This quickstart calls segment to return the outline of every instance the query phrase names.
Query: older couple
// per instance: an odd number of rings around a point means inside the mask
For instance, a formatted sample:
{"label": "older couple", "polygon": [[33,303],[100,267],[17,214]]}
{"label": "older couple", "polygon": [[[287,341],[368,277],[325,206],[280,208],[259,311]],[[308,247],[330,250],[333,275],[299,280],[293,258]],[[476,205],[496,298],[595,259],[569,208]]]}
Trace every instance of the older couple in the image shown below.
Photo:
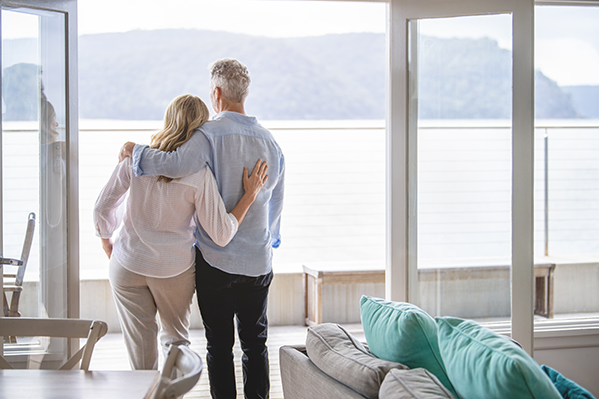
{"label": "older couple", "polygon": [[[247,68],[237,60],[224,59],[211,64],[210,99],[217,116],[194,129],[193,134],[177,146],[161,151],[160,146],[148,146],[127,142],[121,150],[121,160],[130,157],[124,168],[132,176],[161,176],[179,184],[203,171],[205,180],[214,179],[224,206],[234,217],[218,206],[220,198],[211,196],[213,212],[199,209],[202,204],[193,205],[196,215],[195,231],[195,286],[207,341],[207,362],[212,398],[236,398],[235,373],[232,350],[234,343],[234,317],[237,321],[237,328],[243,353],[244,392],[246,398],[269,398],[269,370],[267,346],[267,303],[269,287],[273,277],[272,266],[272,249],[280,245],[280,221],[283,199],[285,165],[282,152],[271,133],[245,112],[244,104],[249,92],[250,78]],[[111,282],[123,324],[132,324],[130,341],[138,340],[139,322],[135,313],[139,304],[127,296],[129,280],[146,280],[142,269],[129,267],[126,262],[119,265],[124,276],[113,275],[111,262]],[[189,318],[176,321],[178,328],[162,326],[161,343],[165,345],[176,343],[188,343]],[[158,290],[163,301],[182,301],[188,310],[191,303],[189,295],[181,293],[176,284]],[[237,231],[226,245],[214,239],[216,230],[235,223],[235,208],[245,216],[240,221],[237,217]],[[144,350],[130,345],[129,354],[143,357]],[[187,267],[182,274],[171,277],[189,280],[192,274]],[[111,236],[106,232],[98,231],[104,242]],[[156,206],[149,201],[140,201],[139,206]],[[246,167],[256,165],[249,177]],[[146,195],[151,198],[155,192],[147,189]],[[169,305],[166,312],[177,312]],[[268,177],[265,164],[260,161],[268,162]],[[161,322],[164,316],[158,307]],[[246,168],[243,179],[240,172]],[[228,236],[234,230],[228,227]],[[171,202],[162,198],[156,201]]]}

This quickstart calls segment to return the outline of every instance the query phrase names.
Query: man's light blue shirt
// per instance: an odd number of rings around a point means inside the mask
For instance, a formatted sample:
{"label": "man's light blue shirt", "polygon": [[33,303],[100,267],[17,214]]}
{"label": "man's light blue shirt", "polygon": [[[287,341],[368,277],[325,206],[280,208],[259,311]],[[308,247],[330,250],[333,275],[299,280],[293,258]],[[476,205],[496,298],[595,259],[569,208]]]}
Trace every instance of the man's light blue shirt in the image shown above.
{"label": "man's light blue shirt", "polygon": [[255,276],[267,274],[272,270],[272,248],[277,248],[280,243],[280,222],[283,203],[284,183],[284,155],[271,133],[257,122],[256,118],[226,111],[217,114],[213,120],[206,123],[194,133],[191,139],[175,151],[168,153],[152,149],[145,145],[136,145],[133,151],[133,171],[136,176],[151,175],[162,175],[173,178],[186,176],[209,166],[215,175],[222,198],[228,211],[233,209],[244,193],[242,175],[244,165],[251,172],[258,159],[266,160],[268,164],[268,180],[249,210],[232,241],[226,247],[220,247],[213,242],[196,219],[195,241],[209,264],[228,273]]}

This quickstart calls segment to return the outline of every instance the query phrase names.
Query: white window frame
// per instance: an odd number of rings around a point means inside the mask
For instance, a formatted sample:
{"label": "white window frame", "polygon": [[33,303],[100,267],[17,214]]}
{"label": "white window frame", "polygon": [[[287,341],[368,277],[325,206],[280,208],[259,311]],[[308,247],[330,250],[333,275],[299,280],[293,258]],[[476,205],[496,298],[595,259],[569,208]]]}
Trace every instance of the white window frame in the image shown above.
{"label": "white window frame", "polygon": [[391,0],[390,4],[388,38],[390,57],[388,81],[388,152],[388,189],[387,282],[386,289],[388,299],[400,301],[416,302],[418,297],[416,250],[416,128],[411,121],[415,121],[414,107],[410,107],[408,92],[408,32],[410,19],[510,13],[513,18],[512,169],[512,289],[511,334],[529,354],[533,353],[534,330],[533,295],[534,273],[533,264],[534,210],[533,206],[534,156],[534,0],[495,0],[491,1],[469,0],[444,1],[426,0]]}
{"label": "white window frame", "polygon": [[[80,318],[80,287],[79,264],[79,196],[78,129],[78,61],[77,4],[77,0],[55,0],[51,1],[43,0],[0,0],[1,5],[9,7],[21,7],[65,14],[65,50],[66,58],[65,62],[66,86],[66,119],[67,183],[67,267],[64,284],[66,292],[66,318]],[[69,357],[79,349],[79,339],[69,339],[68,347],[64,356]],[[0,226],[0,249],[2,245],[2,226]],[[2,185],[1,180],[1,163],[0,166],[0,190]],[[1,341],[0,342],[0,352],[4,349]],[[0,273],[0,283],[2,283],[2,273]],[[0,214],[3,206],[0,202]]]}
{"label": "white window frame", "polygon": [[387,100],[386,127],[387,131],[386,226],[386,296],[388,300],[417,302],[418,284],[416,233],[416,163],[415,128],[409,125],[409,114],[408,33],[409,19],[509,13],[513,16],[513,50],[512,177],[512,225],[511,322],[507,329],[529,354],[534,355],[535,338],[540,342],[565,337],[593,335],[593,343],[599,335],[599,320],[575,321],[549,321],[535,325],[533,312],[534,260],[534,207],[533,203],[534,157],[534,5],[599,6],[599,0],[484,0],[362,0],[362,2],[387,3]]}

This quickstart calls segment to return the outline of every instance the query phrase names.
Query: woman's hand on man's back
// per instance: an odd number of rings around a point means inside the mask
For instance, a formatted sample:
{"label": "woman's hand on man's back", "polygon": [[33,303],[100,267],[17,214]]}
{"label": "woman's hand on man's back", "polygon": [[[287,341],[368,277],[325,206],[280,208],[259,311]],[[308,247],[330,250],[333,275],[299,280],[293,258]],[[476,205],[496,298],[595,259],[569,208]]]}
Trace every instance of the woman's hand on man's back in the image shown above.
{"label": "woman's hand on man's back", "polygon": [[268,175],[266,173],[268,169],[267,162],[260,159],[256,163],[251,174],[252,175],[248,175],[248,168],[244,166],[243,175],[243,181],[244,189],[246,194],[252,195],[253,199],[255,198],[268,179]]}

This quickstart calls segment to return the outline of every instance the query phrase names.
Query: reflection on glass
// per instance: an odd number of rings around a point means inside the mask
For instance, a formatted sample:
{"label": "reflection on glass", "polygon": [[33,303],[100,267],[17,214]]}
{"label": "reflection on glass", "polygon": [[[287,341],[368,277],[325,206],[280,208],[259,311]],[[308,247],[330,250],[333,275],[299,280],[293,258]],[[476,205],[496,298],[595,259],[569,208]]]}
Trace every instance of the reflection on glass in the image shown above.
{"label": "reflection on glass", "polygon": [[[499,15],[422,20],[418,21],[420,34],[411,40],[413,47],[411,54],[410,79],[412,97],[415,101],[417,119],[409,122],[417,126],[417,262],[419,274],[419,305],[433,316],[446,315],[468,318],[510,318],[511,214],[511,100],[512,72],[511,49],[501,46],[511,34],[511,16]],[[464,37],[447,37],[448,32],[468,32]]]}
{"label": "reflection on glass", "polygon": [[66,317],[66,272],[67,268],[66,215],[66,146],[65,21],[64,14],[21,8],[2,9],[2,198],[3,254],[12,257],[20,257],[29,212],[35,213],[37,221],[33,245],[27,266],[19,311],[23,317]]}

